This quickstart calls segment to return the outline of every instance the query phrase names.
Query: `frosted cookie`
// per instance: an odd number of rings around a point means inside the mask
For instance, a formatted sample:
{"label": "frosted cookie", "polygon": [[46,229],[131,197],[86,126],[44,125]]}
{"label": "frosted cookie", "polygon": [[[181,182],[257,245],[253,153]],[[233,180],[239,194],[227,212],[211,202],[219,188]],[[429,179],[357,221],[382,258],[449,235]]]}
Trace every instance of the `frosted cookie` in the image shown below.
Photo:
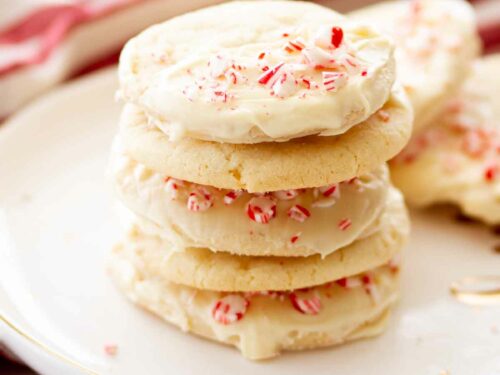
{"label": "frosted cookie", "polygon": [[349,15],[355,19],[373,24],[394,37],[397,47],[395,53],[398,77],[408,93],[415,111],[415,119],[414,128],[418,130],[430,124],[443,108],[445,104],[458,90],[469,74],[470,64],[478,54],[480,44],[476,29],[476,22],[473,9],[467,2],[460,0],[415,0],[411,1],[391,1],[364,8]]}
{"label": "frosted cookie", "polygon": [[253,194],[240,190],[226,190],[175,179],[152,171],[124,154],[116,153],[111,160],[110,169],[116,192],[125,206],[139,215],[157,224],[162,229],[161,234],[174,248],[199,247],[241,255],[305,256],[315,254],[326,255],[349,244],[369,230],[385,208],[389,186],[388,168],[384,164],[374,171],[341,183],[306,189],[291,189],[261,194]]}
{"label": "frosted cookie", "polygon": [[269,358],[277,355],[283,350],[303,350],[339,344],[354,339],[376,335],[383,331],[389,309],[398,297],[398,275],[397,268],[385,266],[354,276],[311,288],[286,292],[268,291],[249,293],[226,293],[196,289],[169,282],[160,275],[146,272],[139,264],[132,263],[125,248],[116,247],[110,269],[111,275],[122,290],[132,301],[182,329],[216,341],[237,347],[245,357],[254,360]]}
{"label": "frosted cookie", "polygon": [[500,54],[478,60],[472,75],[461,92],[450,102],[438,120],[430,128],[418,133],[409,145],[392,163],[392,179],[403,191],[409,203],[420,206],[443,202],[450,202],[459,206],[465,214],[493,225],[500,224],[500,99],[498,91],[500,84]]}
{"label": "frosted cookie", "polygon": [[411,107],[402,89],[395,89],[384,107],[362,124],[356,126],[346,133],[336,137],[308,137],[282,143],[230,144],[202,141],[187,138],[177,142],[171,142],[165,134],[156,127],[148,125],[144,113],[134,105],[127,105],[124,109],[120,122],[120,138],[124,151],[138,162],[163,175],[204,185],[233,190],[246,190],[250,192],[260,192],[317,187],[341,182],[374,170],[401,151],[410,138],[413,117]]}
{"label": "frosted cookie", "polygon": [[308,2],[269,1],[236,1],[186,14],[151,27],[127,43],[120,58],[119,75],[122,98],[136,104],[146,113],[149,123],[161,129],[172,141],[187,137],[229,143],[255,143],[269,141],[283,141],[309,135],[337,135],[362,122],[379,109],[389,98],[395,75],[392,41],[366,26],[353,25],[344,17],[334,11]]}
{"label": "frosted cookie", "polygon": [[[298,257],[252,256],[238,256],[202,248],[188,248],[181,251],[173,251],[172,246],[167,240],[161,238],[162,229],[144,220],[134,223],[127,235],[119,246],[126,248],[130,261],[142,267],[149,273],[161,275],[166,280],[200,289],[228,291],[290,290],[313,286],[362,272],[379,266],[388,262],[400,252],[408,236],[409,222],[401,195],[394,188],[376,228],[372,228],[371,233],[323,258],[319,256]],[[293,256],[293,249],[288,249],[289,254]]]}

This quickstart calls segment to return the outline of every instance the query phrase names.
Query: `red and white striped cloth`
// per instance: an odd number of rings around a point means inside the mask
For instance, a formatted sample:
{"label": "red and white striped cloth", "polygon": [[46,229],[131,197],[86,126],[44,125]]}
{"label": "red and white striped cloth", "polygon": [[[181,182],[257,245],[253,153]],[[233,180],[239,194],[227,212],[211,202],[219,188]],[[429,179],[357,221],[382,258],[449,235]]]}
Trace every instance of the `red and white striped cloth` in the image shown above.
{"label": "red and white striped cloth", "polygon": [[1,0],[0,5],[0,120],[10,114],[35,97],[61,82],[79,73],[116,61],[119,51],[126,40],[150,25],[187,11],[222,1],[220,0],[68,0],[64,1],[30,0]]}

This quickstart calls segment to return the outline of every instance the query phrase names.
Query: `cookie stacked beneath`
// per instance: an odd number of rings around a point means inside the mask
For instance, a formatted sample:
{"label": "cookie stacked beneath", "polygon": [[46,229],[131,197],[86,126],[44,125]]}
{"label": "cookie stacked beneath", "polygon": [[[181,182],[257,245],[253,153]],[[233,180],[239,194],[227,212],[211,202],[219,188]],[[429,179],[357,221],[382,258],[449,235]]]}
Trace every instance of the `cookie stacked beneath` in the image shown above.
{"label": "cookie stacked beneath", "polygon": [[283,350],[297,350],[331,345],[380,333],[398,293],[398,258],[408,233],[408,217],[400,194],[391,186],[385,162],[402,150],[411,133],[412,112],[404,92],[394,83],[395,73],[392,42],[368,27],[353,25],[339,14],[308,2],[233,2],[184,15],[149,29],[127,43],[120,60],[121,95],[126,102],[111,162],[111,172],[116,191],[124,205],[133,212],[131,225],[123,241],[115,247],[110,272],[129,299],[185,330],[240,348],[243,355],[254,360],[273,357]]}

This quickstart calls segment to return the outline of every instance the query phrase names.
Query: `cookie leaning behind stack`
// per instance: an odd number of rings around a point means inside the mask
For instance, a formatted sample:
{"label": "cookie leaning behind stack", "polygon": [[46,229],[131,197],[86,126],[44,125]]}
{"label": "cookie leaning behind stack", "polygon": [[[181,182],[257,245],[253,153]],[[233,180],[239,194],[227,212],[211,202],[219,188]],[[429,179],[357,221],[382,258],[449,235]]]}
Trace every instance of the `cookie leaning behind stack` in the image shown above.
{"label": "cookie leaning behind stack", "polygon": [[404,192],[409,202],[417,206],[424,206],[442,202],[457,204],[465,214],[491,225],[500,225],[500,100],[498,94],[500,83],[500,55],[496,54],[479,59],[474,66],[474,72],[462,89],[449,103],[432,127],[417,133],[408,146],[392,163],[392,168],[394,181]]}
{"label": "cookie leaning behind stack", "polygon": [[111,162],[111,173],[119,198],[135,214],[124,240],[114,248],[111,273],[124,292],[136,303],[187,331],[238,347],[244,356],[253,359],[271,358],[283,350],[296,350],[331,345],[380,333],[397,295],[398,276],[396,260],[408,234],[408,218],[400,194],[391,186],[385,162],[402,150],[411,133],[412,111],[403,91],[394,82],[393,46],[390,41],[367,27],[351,25],[343,16],[308,2],[231,2],[189,14],[152,27],[127,43],[120,59],[121,95],[126,101]]}
{"label": "cookie leaning behind stack", "polygon": [[412,0],[410,1],[387,1],[352,12],[350,16],[354,19],[372,24],[392,36],[396,43],[396,59],[398,76],[408,94],[415,112],[414,130],[419,130],[430,125],[446,104],[458,91],[470,72],[471,63],[479,55],[480,43],[476,25],[475,14],[472,6],[463,0]]}

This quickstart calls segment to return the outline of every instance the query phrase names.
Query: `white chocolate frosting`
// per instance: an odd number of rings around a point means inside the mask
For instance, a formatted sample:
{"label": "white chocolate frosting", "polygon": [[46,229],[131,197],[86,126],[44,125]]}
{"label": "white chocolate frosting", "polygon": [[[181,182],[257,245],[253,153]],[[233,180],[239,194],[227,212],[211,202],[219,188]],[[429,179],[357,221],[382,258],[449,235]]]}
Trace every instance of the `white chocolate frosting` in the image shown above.
{"label": "white chocolate frosting", "polygon": [[451,202],[459,205],[466,214],[484,221],[489,224],[500,224],[500,100],[498,96],[500,63],[500,55],[494,55],[478,61],[473,74],[464,87],[461,93],[448,103],[447,107],[433,126],[416,134],[408,146],[391,164],[394,183],[401,188],[410,203],[421,206],[441,202]]}
{"label": "white chocolate frosting", "polygon": [[[111,265],[111,273],[116,282],[130,299],[136,303],[182,329],[220,342],[236,346],[246,358],[256,360],[268,358],[278,355],[281,350],[297,350],[339,344],[348,340],[380,333],[384,324],[375,323],[383,317],[398,296],[398,272],[394,265],[383,266],[360,275],[350,277],[312,288],[287,292],[223,293],[196,289],[169,282],[156,275],[146,273],[140,268],[136,268],[127,253],[122,248],[116,247]],[[363,330],[367,324],[371,329]]]}
{"label": "white chocolate frosting", "polygon": [[473,8],[464,0],[413,0],[411,1],[388,1],[353,12],[351,16],[355,19],[373,24],[393,37],[396,44],[395,54],[398,78],[406,89],[415,111],[414,129],[418,130],[430,124],[442,109],[451,95],[455,94],[468,75],[471,62],[478,54],[481,47],[476,29],[476,22]]}
{"label": "white chocolate frosting", "polygon": [[150,123],[161,129],[174,140],[184,136],[230,143],[254,143],[268,141],[283,141],[312,134],[335,135],[343,133],[353,126],[365,120],[387,101],[395,76],[393,45],[389,39],[368,27],[353,24],[336,12],[311,3],[295,1],[235,1],[184,15],[152,27],[127,43],[120,60],[119,75],[122,94],[125,100],[133,102],[146,112]]}
{"label": "white chocolate frosting", "polygon": [[161,227],[161,236],[178,249],[197,247],[245,255],[305,256],[315,254],[327,255],[374,231],[374,227],[386,204],[389,184],[387,167],[383,165],[374,171],[349,181],[317,188],[288,190],[262,194],[253,194],[243,191],[219,189],[173,179],[154,172],[115,149],[111,162],[110,172],[118,195],[126,206],[140,216],[147,218]]}

